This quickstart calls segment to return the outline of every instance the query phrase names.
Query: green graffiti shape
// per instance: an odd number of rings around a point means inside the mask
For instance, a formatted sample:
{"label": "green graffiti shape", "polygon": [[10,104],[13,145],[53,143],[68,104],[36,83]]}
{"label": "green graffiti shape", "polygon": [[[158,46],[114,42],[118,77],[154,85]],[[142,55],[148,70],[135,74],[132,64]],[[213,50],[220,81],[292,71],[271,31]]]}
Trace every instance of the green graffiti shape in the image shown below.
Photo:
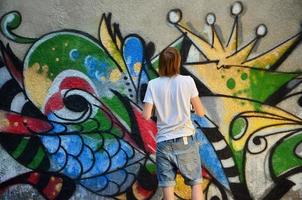
{"label": "green graffiti shape", "polygon": [[[252,99],[258,101],[263,102],[279,89],[279,88],[285,84],[289,81],[295,78],[301,74],[297,73],[289,73],[275,72],[271,72],[263,70],[251,69],[250,74],[250,90],[248,90],[248,96]],[[255,109],[256,111],[260,111],[261,109],[261,105],[259,104],[254,104]]]}
{"label": "green graffiti shape", "polygon": [[227,87],[230,89],[234,89],[236,85],[235,80],[232,78],[231,78],[227,80]]}
{"label": "green graffiti shape", "polygon": [[16,29],[20,26],[22,19],[21,15],[19,12],[15,11],[11,11],[3,16],[1,19],[0,26],[0,30],[4,36],[13,41],[17,43],[24,43],[24,44],[28,43],[32,43],[37,40],[35,38],[31,38],[20,36],[12,32],[12,30]]}
{"label": "green graffiti shape", "polygon": [[247,128],[247,122],[244,118],[240,117],[236,119],[233,123],[231,129],[231,136],[235,139],[239,139],[245,132]]}
{"label": "green graffiti shape", "polygon": [[296,149],[299,143],[301,147],[302,139],[302,132],[300,132],[288,138],[287,138],[275,148],[271,155],[271,165],[273,174],[276,178],[284,174],[289,172],[294,169],[302,166],[302,161],[301,152],[297,152]]}

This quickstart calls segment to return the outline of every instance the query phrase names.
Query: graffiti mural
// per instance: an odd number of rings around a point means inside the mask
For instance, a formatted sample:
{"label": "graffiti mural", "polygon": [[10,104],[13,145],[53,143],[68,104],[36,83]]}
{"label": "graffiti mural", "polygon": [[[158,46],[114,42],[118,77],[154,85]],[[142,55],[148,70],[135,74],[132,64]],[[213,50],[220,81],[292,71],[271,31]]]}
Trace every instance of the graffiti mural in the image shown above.
{"label": "graffiti mural", "polygon": [[[156,46],[152,43],[146,43],[142,37],[136,34],[122,35],[117,23],[111,24],[111,14],[104,14],[100,22],[98,38],[81,31],[67,29],[54,31],[37,38],[25,37],[14,33],[21,23],[21,14],[17,11],[11,11],[1,17],[1,34],[13,42],[23,44],[31,44],[23,59],[18,58],[8,44],[1,43],[0,78],[0,142],[3,150],[29,171],[25,173],[16,175],[0,183],[1,194],[16,184],[27,184],[32,186],[46,199],[68,199],[78,192],[79,186],[100,197],[116,199],[152,199],[161,197],[156,195],[158,190],[157,185],[155,163],[155,152],[156,118],[147,121],[142,118],[142,100],[149,80],[158,77],[158,56],[154,54]],[[170,44],[180,50],[182,57],[181,74],[193,76],[206,109],[206,117],[192,116],[200,146],[200,154],[202,161],[203,188],[206,199],[279,199],[289,194],[293,197],[301,198],[302,144],[302,119],[292,112],[301,107],[301,72],[282,72],[277,69],[301,41],[301,33],[296,34],[265,52],[255,55],[255,48],[267,33],[267,26],[261,23],[256,29],[254,39],[243,45],[239,43],[240,19],[244,8],[242,2],[234,2],[231,6],[231,15],[234,21],[228,41],[223,43],[222,36],[218,34],[215,13],[206,14],[206,22],[210,30],[208,36],[194,32],[182,19],[182,11],[178,9],[170,10],[167,15],[168,20],[182,35]],[[178,174],[175,195],[180,199],[190,199],[190,188],[184,185],[183,179]],[[283,104],[287,101],[291,101],[294,108],[288,108]]]}
{"label": "graffiti mural", "polygon": [[240,45],[238,36],[240,16],[243,10],[242,2],[235,2],[231,7],[231,14],[234,19],[234,23],[227,43],[223,44],[221,38],[217,32],[215,13],[208,13],[205,20],[211,31],[207,39],[192,31],[182,20],[181,10],[176,9],[169,12],[168,19],[184,36],[187,41],[186,49],[183,53],[186,60],[183,64],[183,73],[193,76],[200,89],[201,96],[206,106],[207,116],[212,121],[212,126],[207,126],[198,119],[194,119],[199,130],[198,134],[201,140],[200,152],[204,167],[211,175],[206,190],[207,200],[216,197],[220,199],[279,199],[288,192],[297,193],[301,196],[296,186],[300,187],[301,169],[301,118],[285,110],[280,106],[282,102],[294,97],[299,99],[293,106],[299,107],[300,104],[299,92],[291,92],[301,84],[301,72],[279,72],[278,68],[290,53],[298,44],[301,39],[301,32],[271,49],[255,56],[251,56],[256,44],[267,34],[267,28],[263,23],[256,28],[254,39],[244,45]]}
{"label": "graffiti mural", "polygon": [[124,196],[130,199],[134,198],[141,199],[150,198],[157,188],[154,166],[154,155],[156,127],[154,121],[144,121],[141,115],[141,92],[150,78],[145,68],[146,58],[144,41],[137,35],[130,35],[122,39],[118,30],[111,31],[110,16],[104,15],[101,21],[99,31],[100,41],[87,34],[76,30],[64,30],[50,33],[36,39],[25,38],[11,33],[14,24],[20,24],[20,13],[13,11],[5,15],[2,19],[3,34],[16,42],[29,42],[33,43],[22,62],[18,59],[8,45],[1,45],[3,60],[1,71],[1,143],[3,148],[17,161],[33,171],[17,176],[0,184],[2,189],[14,184],[25,183],[32,185],[47,199],[67,199],[74,193],[76,185],[80,185],[90,191],[101,196],[118,198]]}

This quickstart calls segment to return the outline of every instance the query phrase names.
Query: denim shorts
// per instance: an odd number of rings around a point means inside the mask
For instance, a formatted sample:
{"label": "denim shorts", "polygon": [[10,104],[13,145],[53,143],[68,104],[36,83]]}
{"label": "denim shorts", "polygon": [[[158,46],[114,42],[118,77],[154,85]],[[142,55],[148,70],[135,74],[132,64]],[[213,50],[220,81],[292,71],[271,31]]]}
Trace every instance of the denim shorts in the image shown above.
{"label": "denim shorts", "polygon": [[175,179],[178,170],[186,182],[184,184],[192,186],[201,183],[202,179],[201,172],[201,164],[199,152],[199,147],[194,136],[187,136],[187,145],[182,138],[178,138],[157,143],[156,157],[156,161],[158,184],[159,187],[164,187],[175,186]]}

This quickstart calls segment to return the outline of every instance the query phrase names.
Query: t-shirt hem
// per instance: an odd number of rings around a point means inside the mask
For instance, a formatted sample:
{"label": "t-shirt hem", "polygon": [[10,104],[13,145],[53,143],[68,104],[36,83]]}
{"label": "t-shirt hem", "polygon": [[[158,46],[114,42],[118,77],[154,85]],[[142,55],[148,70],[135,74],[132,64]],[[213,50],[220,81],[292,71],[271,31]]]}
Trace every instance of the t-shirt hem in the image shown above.
{"label": "t-shirt hem", "polygon": [[142,102],[146,103],[155,104],[151,101],[147,101],[147,99],[145,102],[145,100]]}

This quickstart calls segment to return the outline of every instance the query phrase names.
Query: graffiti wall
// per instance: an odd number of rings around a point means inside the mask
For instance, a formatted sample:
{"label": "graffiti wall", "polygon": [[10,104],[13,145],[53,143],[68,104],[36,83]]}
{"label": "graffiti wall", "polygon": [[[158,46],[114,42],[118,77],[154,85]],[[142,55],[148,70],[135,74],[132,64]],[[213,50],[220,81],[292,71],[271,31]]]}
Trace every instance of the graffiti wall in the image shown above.
{"label": "graffiti wall", "polygon": [[[158,55],[165,47],[172,46],[178,48],[182,56],[181,74],[192,76],[198,88],[200,97],[205,106],[206,116],[200,117],[192,113],[202,163],[203,191],[206,200],[281,199],[302,199],[302,95],[302,63],[301,31],[302,13],[295,13],[302,8],[302,3],[297,1],[280,1],[278,6],[272,0],[265,3],[254,1],[214,1],[210,3],[204,1],[144,2],[112,3],[87,1],[87,5],[82,6],[79,1],[53,1],[45,4],[52,4],[51,17],[47,16],[47,11],[28,14],[31,7],[43,7],[43,3],[16,4],[6,0],[0,3],[1,54],[0,59],[0,189],[1,199],[130,199],[162,199],[161,190],[157,187],[155,159],[156,116],[147,121],[142,118],[142,100],[149,80],[158,77]],[[185,185],[181,176],[177,175],[175,193],[176,199],[190,199],[190,188]],[[115,19],[127,12],[129,17],[119,19],[127,23],[122,26]],[[278,27],[272,27],[278,17],[283,18]],[[76,14],[88,13],[85,17],[73,18]],[[200,13],[195,13],[197,5],[201,7]],[[141,18],[136,17],[135,12],[141,12]],[[86,23],[96,21],[95,27]],[[31,15],[31,23],[25,19]],[[270,28],[281,31],[270,32]],[[268,12],[276,15],[267,16]],[[252,25],[256,27],[245,30]],[[54,26],[52,20],[58,23]]]}

